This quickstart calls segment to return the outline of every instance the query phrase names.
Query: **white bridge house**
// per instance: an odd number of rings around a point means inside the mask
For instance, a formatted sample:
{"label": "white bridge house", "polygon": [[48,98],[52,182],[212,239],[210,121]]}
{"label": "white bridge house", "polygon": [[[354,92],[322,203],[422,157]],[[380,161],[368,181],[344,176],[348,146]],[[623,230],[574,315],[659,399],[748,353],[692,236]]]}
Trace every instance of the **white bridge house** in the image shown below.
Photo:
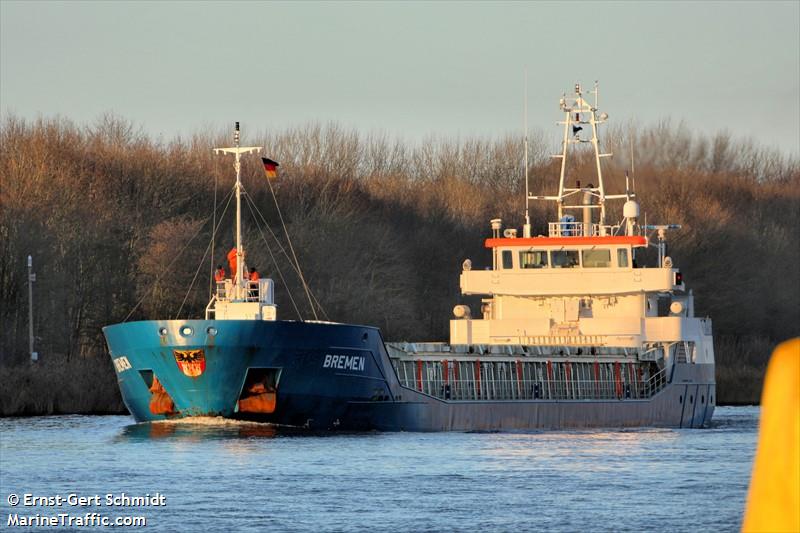
{"label": "white bridge house", "polygon": [[[461,304],[454,306],[449,343],[390,343],[389,351],[400,377],[407,386],[440,398],[455,400],[599,400],[613,398],[649,398],[663,388],[674,375],[675,364],[704,366],[700,374],[713,376],[714,356],[711,319],[695,317],[693,293],[686,289],[682,275],[666,252],[666,231],[681,228],[676,225],[647,226],[639,224],[639,206],[627,175],[625,194],[606,195],[601,160],[613,154],[601,152],[597,129],[608,117],[584,98],[578,85],[573,98],[562,97],[559,104],[564,114],[562,152],[554,156],[561,161],[560,180],[556,196],[536,196],[529,193],[526,162],[526,212],[521,238],[516,228],[503,228],[501,219],[490,220],[492,235],[484,244],[491,253],[492,266],[483,270],[473,269],[471,259],[464,260],[459,286],[464,296],[481,296],[480,310]],[[593,185],[574,180],[574,186],[567,184],[567,162],[570,151],[585,143],[594,151]],[[549,223],[545,234],[533,236],[527,209],[530,199],[556,202],[558,220]],[[606,204],[610,200],[624,200],[619,224],[607,224]],[[656,265],[644,266],[641,253],[650,245],[658,250]],[[713,401],[713,393],[708,393],[709,407]]]}

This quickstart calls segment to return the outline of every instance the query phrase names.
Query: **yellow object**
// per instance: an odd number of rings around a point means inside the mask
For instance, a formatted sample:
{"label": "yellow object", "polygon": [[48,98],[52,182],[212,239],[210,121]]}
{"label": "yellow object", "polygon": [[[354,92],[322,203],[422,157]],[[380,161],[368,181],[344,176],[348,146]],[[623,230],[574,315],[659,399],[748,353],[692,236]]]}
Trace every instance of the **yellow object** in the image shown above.
{"label": "yellow object", "polygon": [[764,532],[769,533],[787,532],[800,533],[800,337],[780,344],[774,351],[768,366],[762,398],[758,446],[748,495],[747,504],[742,531],[748,533]]}

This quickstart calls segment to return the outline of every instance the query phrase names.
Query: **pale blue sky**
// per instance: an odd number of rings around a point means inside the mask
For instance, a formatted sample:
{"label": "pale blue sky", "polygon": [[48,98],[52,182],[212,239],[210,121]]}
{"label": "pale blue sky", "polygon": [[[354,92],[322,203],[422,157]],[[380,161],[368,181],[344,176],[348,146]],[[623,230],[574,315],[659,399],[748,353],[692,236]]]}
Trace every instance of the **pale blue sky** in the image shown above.
{"label": "pale blue sky", "polygon": [[305,2],[21,2],[0,0],[0,109],[24,117],[60,115],[84,123],[110,110],[141,125],[146,132],[166,138],[241,121],[246,129],[259,130],[332,120],[365,131],[380,130],[415,142],[431,134],[442,136],[500,135],[521,130],[523,67],[529,69],[529,114],[531,126],[556,136],[557,98],[579,80],[587,86],[600,79],[602,107],[616,123],[636,119],[650,125],[662,118],[686,121],[693,131],[711,133],[724,129],[797,155],[800,151],[800,2],[479,2],[327,3]]}

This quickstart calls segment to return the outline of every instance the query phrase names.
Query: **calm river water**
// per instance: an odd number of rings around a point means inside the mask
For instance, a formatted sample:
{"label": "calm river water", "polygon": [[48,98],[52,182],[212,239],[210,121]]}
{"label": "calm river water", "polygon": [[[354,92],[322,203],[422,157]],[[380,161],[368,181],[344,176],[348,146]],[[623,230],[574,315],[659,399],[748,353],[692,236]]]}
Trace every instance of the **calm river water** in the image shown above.
{"label": "calm river water", "polygon": [[[2,530],[13,520],[71,519],[78,530],[76,520],[122,519],[143,515],[149,530],[223,531],[298,530],[329,531],[477,531],[736,531],[740,526],[757,436],[758,407],[722,407],[717,409],[711,429],[541,432],[524,434],[450,433],[425,434],[393,433],[314,435],[278,432],[267,426],[207,420],[204,424],[170,423],[136,425],[126,416],[75,416],[0,419],[0,488],[2,492]],[[86,506],[72,506],[69,501],[24,505],[25,494],[53,497],[86,496]],[[164,506],[142,506],[128,496],[165,495]],[[24,500],[12,508],[13,494]]]}

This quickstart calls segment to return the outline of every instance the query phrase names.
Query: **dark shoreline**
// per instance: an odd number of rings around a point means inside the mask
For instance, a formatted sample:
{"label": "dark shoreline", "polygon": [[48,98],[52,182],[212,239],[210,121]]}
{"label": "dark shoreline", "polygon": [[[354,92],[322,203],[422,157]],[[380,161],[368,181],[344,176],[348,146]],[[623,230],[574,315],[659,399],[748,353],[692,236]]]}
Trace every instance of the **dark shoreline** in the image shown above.
{"label": "dark shoreline", "polygon": [[27,414],[22,414],[0,415],[0,419],[29,418],[52,416],[126,416],[130,416],[127,410],[123,412],[100,411],[86,412],[59,412],[49,413]]}
{"label": "dark shoreline", "polygon": [[[110,360],[105,354],[83,358],[51,356],[42,359],[36,363],[28,362],[16,365],[0,365],[0,383],[5,384],[0,390],[0,417],[15,417],[64,415],[123,415],[128,414],[119,392],[116,376]],[[771,342],[764,338],[737,338],[721,336],[714,341],[717,363],[716,374],[718,406],[748,406],[760,404],[762,385],[768,359],[776,343]]]}

